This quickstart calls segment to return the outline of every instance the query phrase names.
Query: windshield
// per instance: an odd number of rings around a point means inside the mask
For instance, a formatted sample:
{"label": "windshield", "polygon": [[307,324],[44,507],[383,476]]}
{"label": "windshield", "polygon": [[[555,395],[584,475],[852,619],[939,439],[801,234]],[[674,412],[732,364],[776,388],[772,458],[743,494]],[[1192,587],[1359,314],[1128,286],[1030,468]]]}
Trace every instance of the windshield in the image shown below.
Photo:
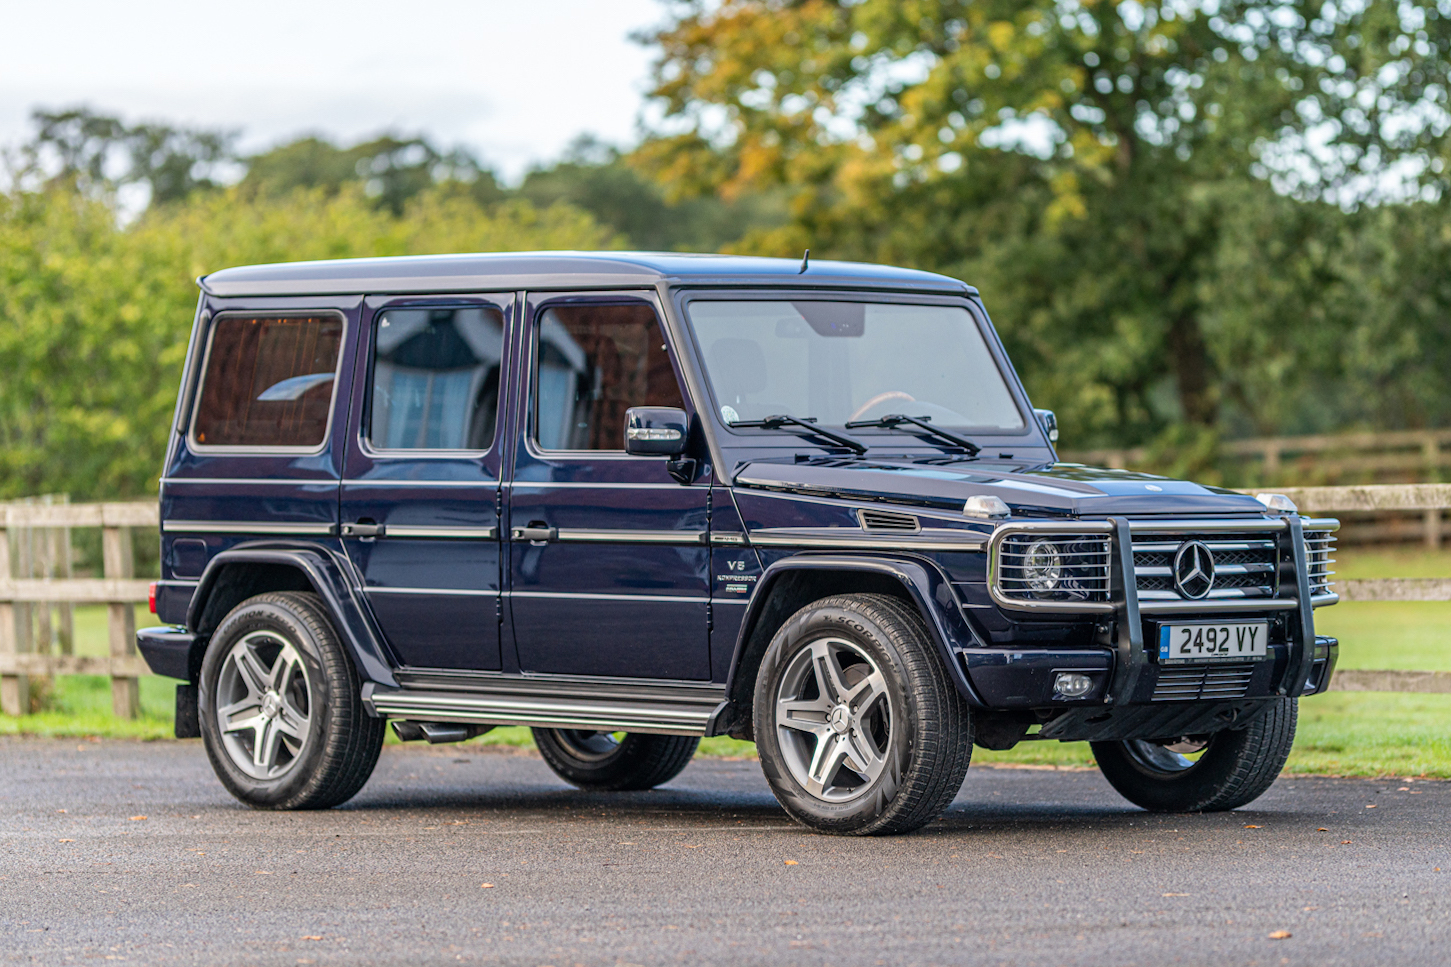
{"label": "windshield", "polygon": [[1001,431],[1022,431],[1025,423],[972,315],[963,307],[832,301],[696,301],[689,303],[689,315],[722,419],[729,424],[783,414],[835,426],[897,414],[929,418],[934,425]]}

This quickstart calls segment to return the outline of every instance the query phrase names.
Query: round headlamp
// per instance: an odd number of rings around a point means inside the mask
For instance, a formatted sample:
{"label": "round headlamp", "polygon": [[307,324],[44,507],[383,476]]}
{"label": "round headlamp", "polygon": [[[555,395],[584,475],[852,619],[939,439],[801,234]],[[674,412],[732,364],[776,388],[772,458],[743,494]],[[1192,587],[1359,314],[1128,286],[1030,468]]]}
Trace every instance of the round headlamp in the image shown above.
{"label": "round headlamp", "polygon": [[1024,575],[1030,587],[1039,591],[1051,591],[1057,588],[1062,574],[1062,557],[1056,543],[1046,540],[1038,540],[1029,545],[1024,558],[1023,567]]}

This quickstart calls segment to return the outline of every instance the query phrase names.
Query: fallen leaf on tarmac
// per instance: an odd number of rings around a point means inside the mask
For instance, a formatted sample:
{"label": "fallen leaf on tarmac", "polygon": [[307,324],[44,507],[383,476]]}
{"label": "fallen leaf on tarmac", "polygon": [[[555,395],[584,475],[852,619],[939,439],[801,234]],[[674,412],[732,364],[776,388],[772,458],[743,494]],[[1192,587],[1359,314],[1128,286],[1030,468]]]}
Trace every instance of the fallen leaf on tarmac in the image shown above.
{"label": "fallen leaf on tarmac", "polygon": [[1263,828],[1262,826],[1246,824],[1243,828],[1250,829],[1258,829]]}
{"label": "fallen leaf on tarmac", "polygon": [[306,941],[319,941],[323,939],[323,937],[319,935],[310,935],[299,938]]}
{"label": "fallen leaf on tarmac", "polygon": [[1341,841],[1342,846],[1343,845],[1348,845],[1352,844],[1353,841],[1347,840]]}
{"label": "fallen leaf on tarmac", "polygon": [[1187,893],[1163,893],[1162,896],[1165,897],[1187,897],[1191,895]]}
{"label": "fallen leaf on tarmac", "polygon": [[1317,829],[1317,831],[1321,831],[1323,832],[1328,831],[1328,828],[1327,828],[1322,827]]}
{"label": "fallen leaf on tarmac", "polygon": [[264,871],[258,870],[260,871],[255,871],[255,875],[272,875],[271,871]]}
{"label": "fallen leaf on tarmac", "polygon": [[1269,933],[1267,938],[1274,940],[1279,940],[1288,939],[1292,937],[1291,931],[1280,930]]}
{"label": "fallen leaf on tarmac", "polygon": [[144,815],[138,815],[136,816],[129,817],[129,821],[144,821],[148,819],[148,817]]}
{"label": "fallen leaf on tarmac", "polygon": [[73,839],[59,839],[58,842],[63,843],[72,843],[76,841]]}
{"label": "fallen leaf on tarmac", "polygon": [[494,884],[490,883],[483,883],[480,888],[487,889],[494,888]]}
{"label": "fallen leaf on tarmac", "polygon": [[792,860],[785,860],[783,865],[799,865],[798,861]]}
{"label": "fallen leaf on tarmac", "polygon": [[1370,809],[1377,808],[1377,804],[1369,804],[1364,808]]}

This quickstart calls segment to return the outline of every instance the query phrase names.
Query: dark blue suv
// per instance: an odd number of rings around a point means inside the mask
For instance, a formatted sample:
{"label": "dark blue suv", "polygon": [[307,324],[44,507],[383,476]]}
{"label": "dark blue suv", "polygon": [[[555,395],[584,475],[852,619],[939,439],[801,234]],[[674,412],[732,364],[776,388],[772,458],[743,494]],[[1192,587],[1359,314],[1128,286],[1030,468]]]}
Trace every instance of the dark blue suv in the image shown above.
{"label": "dark blue suv", "polygon": [[1056,462],[1053,414],[1033,409],[973,288],[943,276],[875,265],[668,254],[550,253],[354,260],[231,268],[204,279],[161,486],[162,566],[156,609],[168,626],[141,631],[138,645],[155,672],[178,678],[177,734],[201,736],[221,782],[248,805],[285,809],[331,807],[358,792],[376,763],[388,719],[403,740],[460,741],[502,724],[532,726],[543,758],[564,780],[589,789],[647,789],[678,775],[704,735],[754,738],[772,790],[794,819],[828,833],[897,833],[931,822],[958,793],[974,745],[1004,750],[1023,740],[1089,741],[1106,778],[1131,801],[1158,810],[1232,809],[1260,795],[1280,771],[1293,742],[1298,697],[1327,687],[1338,643],[1314,634],[1313,607],[1329,603],[1333,520],[1302,519],[1288,499]]}

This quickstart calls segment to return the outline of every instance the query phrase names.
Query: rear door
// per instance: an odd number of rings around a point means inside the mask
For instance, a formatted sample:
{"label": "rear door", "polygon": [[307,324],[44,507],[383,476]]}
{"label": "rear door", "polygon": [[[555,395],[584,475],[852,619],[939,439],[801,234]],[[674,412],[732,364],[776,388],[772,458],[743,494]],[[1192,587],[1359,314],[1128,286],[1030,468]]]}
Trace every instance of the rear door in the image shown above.
{"label": "rear door", "polygon": [[506,334],[515,308],[512,293],[438,298],[371,297],[366,301],[341,499],[341,529],[348,556],[361,573],[366,598],[387,640],[405,667],[493,670],[500,669],[500,458],[502,434],[499,402],[505,379]]}

